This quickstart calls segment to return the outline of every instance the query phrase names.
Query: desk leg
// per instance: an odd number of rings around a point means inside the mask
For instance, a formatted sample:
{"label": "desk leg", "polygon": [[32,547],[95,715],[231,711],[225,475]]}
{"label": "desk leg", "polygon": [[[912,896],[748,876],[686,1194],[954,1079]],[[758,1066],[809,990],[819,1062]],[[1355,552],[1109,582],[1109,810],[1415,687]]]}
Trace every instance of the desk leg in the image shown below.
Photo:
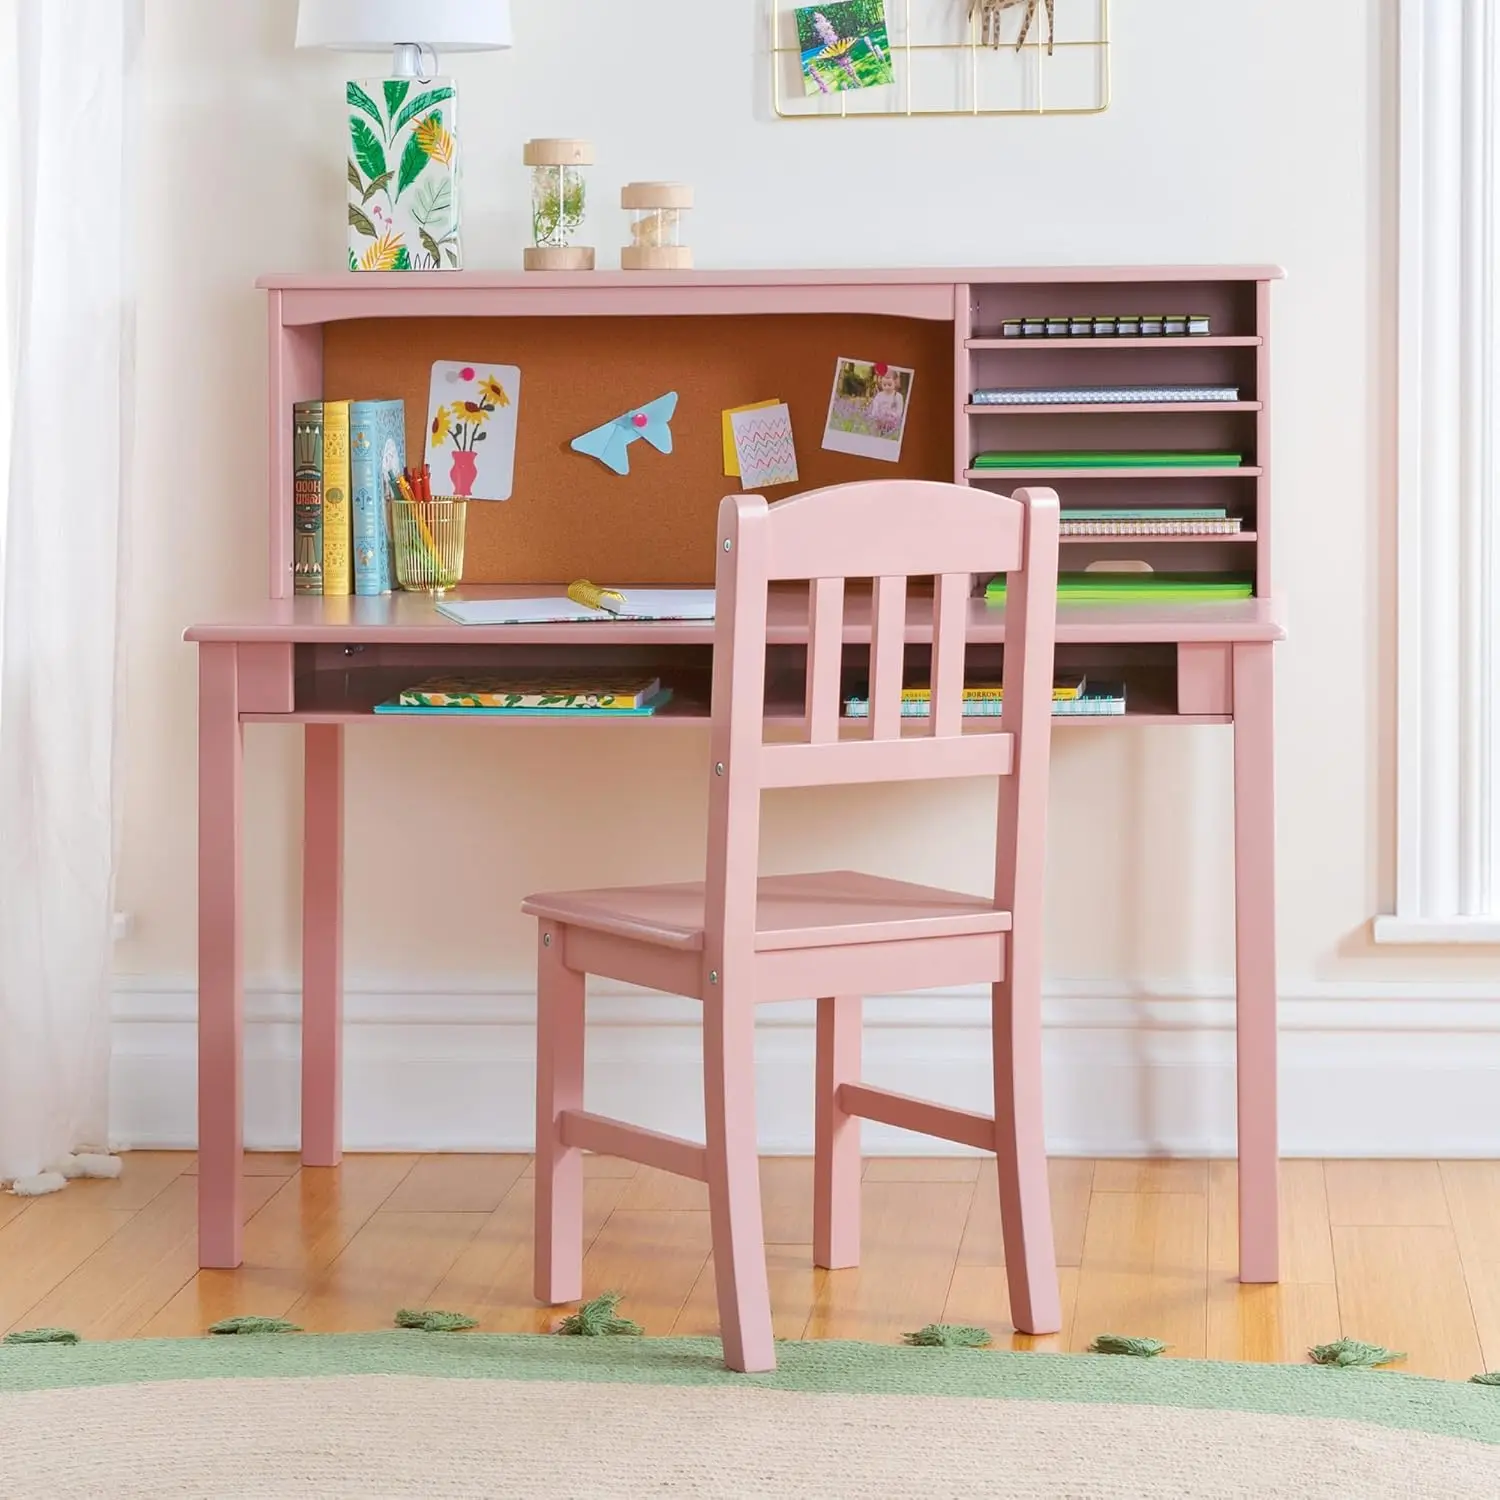
{"label": "desk leg", "polygon": [[342,1001],[342,952],[343,728],[336,724],[307,724],[304,731],[303,943],[302,1011],[301,1158],[305,1166],[333,1167],[341,1161]]}
{"label": "desk leg", "polygon": [[1272,647],[1269,643],[1235,644],[1233,660],[1238,1151],[1240,1280],[1257,1284],[1279,1280],[1277,996],[1275,955],[1274,768]]}
{"label": "desk leg", "polygon": [[243,1073],[242,731],[238,711],[237,649],[233,643],[204,643],[199,646],[199,852],[198,1180],[199,1262],[202,1267],[234,1268],[242,1261]]}

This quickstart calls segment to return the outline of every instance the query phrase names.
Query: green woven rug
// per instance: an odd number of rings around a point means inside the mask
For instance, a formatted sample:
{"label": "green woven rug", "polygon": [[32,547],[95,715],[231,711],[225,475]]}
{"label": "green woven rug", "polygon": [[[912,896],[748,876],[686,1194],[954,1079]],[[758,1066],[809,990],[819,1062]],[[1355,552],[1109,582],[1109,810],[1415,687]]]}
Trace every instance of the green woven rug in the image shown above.
{"label": "green woven rug", "polygon": [[723,1370],[717,1341],[400,1333],[273,1336],[0,1348],[0,1492],[9,1500],[34,1497],[316,1496],[721,1497],[1177,1497],[1500,1497],[1500,1389],[1375,1371],[822,1343],[782,1343],[775,1374],[743,1377]]}

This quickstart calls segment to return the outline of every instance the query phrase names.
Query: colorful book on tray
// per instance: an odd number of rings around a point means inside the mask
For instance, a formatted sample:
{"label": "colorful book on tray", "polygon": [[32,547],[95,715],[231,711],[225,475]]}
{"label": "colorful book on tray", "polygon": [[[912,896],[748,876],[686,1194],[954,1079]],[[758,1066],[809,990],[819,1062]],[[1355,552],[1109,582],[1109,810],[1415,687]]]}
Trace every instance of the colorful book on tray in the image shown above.
{"label": "colorful book on tray", "polygon": [[[1058,581],[1059,604],[1148,604],[1199,602],[1221,602],[1248,599],[1253,595],[1251,578],[1236,575],[1098,571],[1060,574]],[[991,603],[1003,603],[1006,597],[1005,577],[997,576],[988,583],[985,598]]]}
{"label": "colorful book on tray", "polygon": [[402,702],[405,693],[374,706],[375,713],[419,717],[477,717],[546,719],[581,718],[610,721],[652,716],[672,699],[672,689],[659,687],[656,692],[636,705],[591,703],[589,694],[521,694],[522,698],[555,698],[560,701],[513,704],[466,703],[424,704]]}
{"label": "colorful book on tray", "polygon": [[535,678],[488,676],[449,676],[429,679],[399,693],[398,705],[413,708],[504,709],[586,709],[617,712],[641,709],[661,692],[658,677],[606,677],[558,672]]}
{"label": "colorful book on tray", "polygon": [[999,388],[976,390],[972,397],[972,405],[1048,405],[1235,402],[1240,399],[1237,387],[1204,385],[1200,386],[1110,386],[1059,388]]}

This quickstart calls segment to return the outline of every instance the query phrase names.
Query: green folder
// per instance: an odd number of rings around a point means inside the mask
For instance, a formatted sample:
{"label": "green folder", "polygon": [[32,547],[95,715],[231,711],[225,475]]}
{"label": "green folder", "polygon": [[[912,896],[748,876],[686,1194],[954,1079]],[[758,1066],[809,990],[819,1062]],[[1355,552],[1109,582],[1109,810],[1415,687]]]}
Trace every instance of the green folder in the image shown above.
{"label": "green folder", "polygon": [[[1233,575],[1121,572],[1060,573],[1058,581],[1058,601],[1067,604],[1135,604],[1234,601],[1252,597],[1253,584],[1251,578]],[[1003,603],[1006,597],[1006,581],[1002,575],[991,580],[986,590],[986,600],[992,603]]]}
{"label": "green folder", "polygon": [[1145,467],[1239,467],[1242,461],[1242,454],[1226,452],[1142,451],[1073,451],[1062,452],[1036,451],[997,451],[981,453],[974,458],[973,467],[980,469],[1015,469]]}

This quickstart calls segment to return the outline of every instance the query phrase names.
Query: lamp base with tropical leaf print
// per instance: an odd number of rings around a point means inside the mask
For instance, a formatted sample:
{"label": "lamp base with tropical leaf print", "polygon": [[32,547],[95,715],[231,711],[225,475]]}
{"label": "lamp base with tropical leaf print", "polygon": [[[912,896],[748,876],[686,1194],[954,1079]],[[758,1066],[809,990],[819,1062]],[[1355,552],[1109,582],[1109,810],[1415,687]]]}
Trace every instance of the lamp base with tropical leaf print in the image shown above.
{"label": "lamp base with tropical leaf print", "polygon": [[350,81],[347,86],[349,146],[348,165],[348,262],[350,271],[458,270],[463,264],[459,209],[457,91],[452,78],[391,77]]}

